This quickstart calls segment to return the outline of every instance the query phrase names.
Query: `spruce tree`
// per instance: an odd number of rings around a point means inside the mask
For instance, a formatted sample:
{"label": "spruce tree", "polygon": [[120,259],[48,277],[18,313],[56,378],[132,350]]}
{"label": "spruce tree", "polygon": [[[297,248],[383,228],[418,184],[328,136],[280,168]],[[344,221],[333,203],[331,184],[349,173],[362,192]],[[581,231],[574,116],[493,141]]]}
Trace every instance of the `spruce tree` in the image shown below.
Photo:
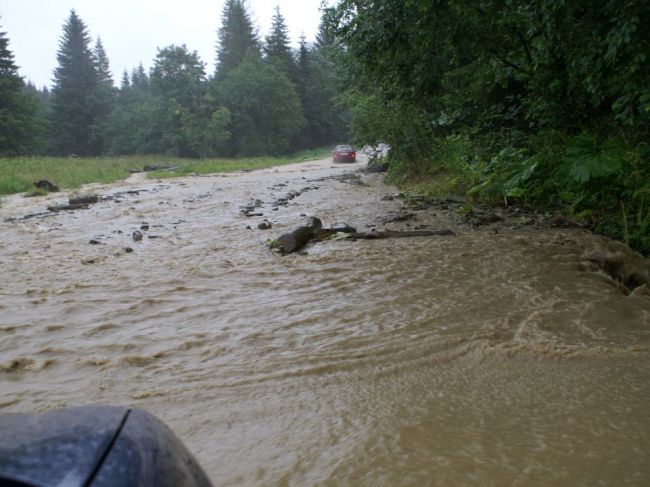
{"label": "spruce tree", "polygon": [[117,94],[115,89],[108,58],[100,38],[98,38],[92,54],[97,76],[97,81],[96,90],[94,96],[94,118],[91,130],[91,153],[96,154],[100,154],[104,152],[104,137],[103,133],[105,121],[113,108]]}
{"label": "spruce tree", "polygon": [[295,65],[289,43],[289,31],[287,26],[278,6],[276,6],[274,15],[272,19],[272,25],[270,34],[266,38],[264,49],[266,60],[271,63],[291,80],[295,82],[296,78],[296,72]]}
{"label": "spruce tree", "polygon": [[159,153],[163,151],[160,145],[159,119],[154,98],[151,94],[149,78],[141,63],[137,68],[133,69],[131,75],[125,70],[122,77],[119,95],[113,108],[104,125],[104,151],[109,154],[116,155],[151,153]]}
{"label": "spruce tree", "polygon": [[260,56],[260,48],[259,41],[255,33],[251,19],[242,0],[226,0],[222,14],[222,24],[219,30],[219,41],[217,50],[216,71],[216,78],[222,79],[233,69],[240,65],[247,55]]}
{"label": "spruce tree", "polygon": [[11,80],[11,83],[16,86],[22,86],[22,81],[18,74],[18,68],[14,62],[14,54],[8,49],[9,40],[6,36],[6,32],[0,32],[0,75],[7,78],[7,80]]}
{"label": "spruce tree", "polygon": [[303,109],[303,113],[306,122],[301,132],[294,143],[294,148],[304,148],[312,146],[311,138],[312,138],[309,113],[310,103],[310,81],[311,71],[310,67],[311,57],[305,36],[301,33],[299,45],[297,64],[295,70],[295,86]]}
{"label": "spruce tree", "polygon": [[309,50],[306,39],[304,33],[300,35],[298,54],[298,69],[299,73],[302,73],[302,77],[306,79],[307,78],[306,74],[309,68]]}
{"label": "spruce tree", "polygon": [[323,10],[319,27],[316,37],[314,48],[319,51],[326,50],[333,48],[336,44],[336,37],[333,31],[332,26],[333,21],[331,20],[334,15],[334,11],[332,7],[323,9]]}
{"label": "spruce tree", "polygon": [[125,69],[123,72],[120,84],[120,91],[123,91],[131,87],[131,83],[129,75],[127,70]]}
{"label": "spruce tree", "polygon": [[132,70],[131,77],[131,85],[135,88],[142,92],[146,93],[150,92],[151,85],[149,77],[146,72],[141,62],[138,67]]}
{"label": "spruce tree", "polygon": [[22,78],[18,75],[18,68],[15,64],[13,54],[9,49],[9,40],[4,32],[0,32],[0,155],[7,156],[27,154],[35,151],[40,140],[40,135],[42,124],[38,117],[39,106],[37,97],[26,88]]}
{"label": "spruce tree", "polygon": [[59,155],[88,155],[92,153],[91,128],[96,118],[96,96],[98,84],[98,75],[93,54],[90,48],[90,38],[85,25],[73,9],[64,27],[57,55],[58,65],[54,73],[54,84],[52,92],[51,130],[49,144],[49,152]]}
{"label": "spruce tree", "polygon": [[51,93],[47,86],[43,86],[39,91],[38,89],[38,97],[40,101],[42,106],[49,108],[50,103],[51,99]]}
{"label": "spruce tree", "polygon": [[98,37],[93,52],[93,58],[98,76],[98,81],[108,86],[113,87],[113,82],[112,75],[110,71],[109,61],[100,37]]}
{"label": "spruce tree", "polygon": [[301,34],[299,43],[298,58],[296,69],[296,88],[304,105],[306,93],[306,89],[309,82],[310,72],[310,54],[304,34]]}

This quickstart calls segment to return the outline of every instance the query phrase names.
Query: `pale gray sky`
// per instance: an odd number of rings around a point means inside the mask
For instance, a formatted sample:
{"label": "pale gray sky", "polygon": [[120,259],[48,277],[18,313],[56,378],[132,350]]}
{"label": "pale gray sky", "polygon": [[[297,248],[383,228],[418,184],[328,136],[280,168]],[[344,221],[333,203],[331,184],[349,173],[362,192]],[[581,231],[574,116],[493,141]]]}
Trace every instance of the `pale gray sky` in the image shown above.
{"label": "pale gray sky", "polygon": [[[224,0],[0,0],[0,31],[6,32],[21,75],[38,86],[51,85],[62,28],[73,8],[85,23],[93,39],[100,36],[108,54],[114,79],[118,84],[124,69],[130,70],[141,62],[149,69],[159,47],[163,47],[173,44],[186,44],[189,50],[197,50],[201,58],[208,66],[208,74],[213,72],[217,36]],[[304,33],[309,42],[313,41],[320,19],[320,0],[248,0],[249,11],[262,36],[267,34],[275,6],[279,5],[288,26],[293,44],[297,45],[300,34]]]}

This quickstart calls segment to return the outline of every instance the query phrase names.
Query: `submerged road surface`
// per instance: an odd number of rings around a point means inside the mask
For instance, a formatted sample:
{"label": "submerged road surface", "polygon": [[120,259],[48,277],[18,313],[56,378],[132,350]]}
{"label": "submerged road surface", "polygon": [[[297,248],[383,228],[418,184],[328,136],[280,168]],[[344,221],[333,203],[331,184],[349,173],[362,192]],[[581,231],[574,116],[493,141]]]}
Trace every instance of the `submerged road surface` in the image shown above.
{"label": "submerged road surface", "polygon": [[[650,296],[627,292],[584,260],[585,249],[599,239],[577,229],[471,227],[458,222],[455,211],[442,206],[403,216],[403,201],[389,197],[396,189],[385,186],[380,175],[354,175],[362,163],[335,166],[327,159],[254,172],[159,181],[139,179],[93,188],[102,198],[90,208],[9,222],[4,219],[45,211],[46,205],[66,202],[66,194],[37,198],[5,197],[0,216],[0,412],[37,411],[90,403],[129,405],[145,408],[163,419],[192,450],[216,485],[348,485],[352,486],[493,485],[650,485]],[[285,257],[270,252],[265,241],[299,225],[306,216],[319,216],[326,226],[342,221],[360,229],[452,228],[457,236],[360,241],[324,241]],[[256,228],[265,218],[274,225],[269,231]],[[134,242],[136,229],[144,238]]]}

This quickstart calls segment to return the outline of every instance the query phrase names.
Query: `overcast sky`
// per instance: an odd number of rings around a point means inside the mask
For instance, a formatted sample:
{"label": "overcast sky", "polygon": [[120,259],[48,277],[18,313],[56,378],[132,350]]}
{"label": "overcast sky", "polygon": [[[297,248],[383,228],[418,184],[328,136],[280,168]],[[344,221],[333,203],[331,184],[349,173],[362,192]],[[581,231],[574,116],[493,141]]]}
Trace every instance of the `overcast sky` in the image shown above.
{"label": "overcast sky", "polygon": [[[149,70],[158,48],[174,44],[186,44],[189,50],[197,50],[201,58],[208,66],[208,74],[214,71],[215,48],[224,0],[0,0],[0,31],[6,32],[10,42],[9,47],[14,54],[22,76],[40,86],[50,86],[56,64],[56,56],[63,25],[69,15],[71,9],[75,9],[88,28],[90,34],[95,39],[100,36],[109,58],[114,79],[118,84],[124,69],[130,70],[141,62]],[[291,40],[295,46],[303,32],[309,42],[313,41],[320,19],[319,8],[322,0],[247,0],[252,18],[262,36],[267,35],[275,6],[279,5],[290,31]]]}

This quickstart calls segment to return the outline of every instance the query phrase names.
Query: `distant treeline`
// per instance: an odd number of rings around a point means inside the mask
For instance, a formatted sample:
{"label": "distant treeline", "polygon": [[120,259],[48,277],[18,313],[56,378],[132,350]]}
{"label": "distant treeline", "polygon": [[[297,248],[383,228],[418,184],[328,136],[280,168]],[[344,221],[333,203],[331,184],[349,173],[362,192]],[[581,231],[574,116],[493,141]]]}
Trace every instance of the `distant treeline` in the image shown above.
{"label": "distant treeline", "polygon": [[308,45],[303,35],[297,52],[290,48],[288,29],[278,7],[275,12],[270,33],[264,40],[259,39],[243,0],[227,0],[223,9],[216,56],[216,72],[209,75],[197,53],[183,45],[160,48],[149,73],[141,66],[122,74],[119,88],[115,86],[107,54],[99,37],[94,44],[86,26],[73,9],[64,25],[57,56],[58,62],[51,91],[26,84],[18,72],[6,33],[0,33],[0,157],[35,154],[92,156],[97,155],[165,154],[187,157],[274,155],[326,145],[344,138],[347,125],[343,109],[336,105],[335,68],[329,55],[331,38],[322,26],[313,45]]}
{"label": "distant treeline", "polygon": [[444,187],[437,189],[462,191],[474,197],[528,203],[568,212],[588,226],[627,241],[650,255],[650,2],[646,0],[538,0],[534,1],[468,0],[341,0],[336,7],[326,11],[330,28],[338,42],[337,56],[349,88],[344,96],[352,114],[351,129],[358,143],[374,144],[382,140],[390,145],[390,173],[394,180],[406,177],[424,182],[439,181]]}

